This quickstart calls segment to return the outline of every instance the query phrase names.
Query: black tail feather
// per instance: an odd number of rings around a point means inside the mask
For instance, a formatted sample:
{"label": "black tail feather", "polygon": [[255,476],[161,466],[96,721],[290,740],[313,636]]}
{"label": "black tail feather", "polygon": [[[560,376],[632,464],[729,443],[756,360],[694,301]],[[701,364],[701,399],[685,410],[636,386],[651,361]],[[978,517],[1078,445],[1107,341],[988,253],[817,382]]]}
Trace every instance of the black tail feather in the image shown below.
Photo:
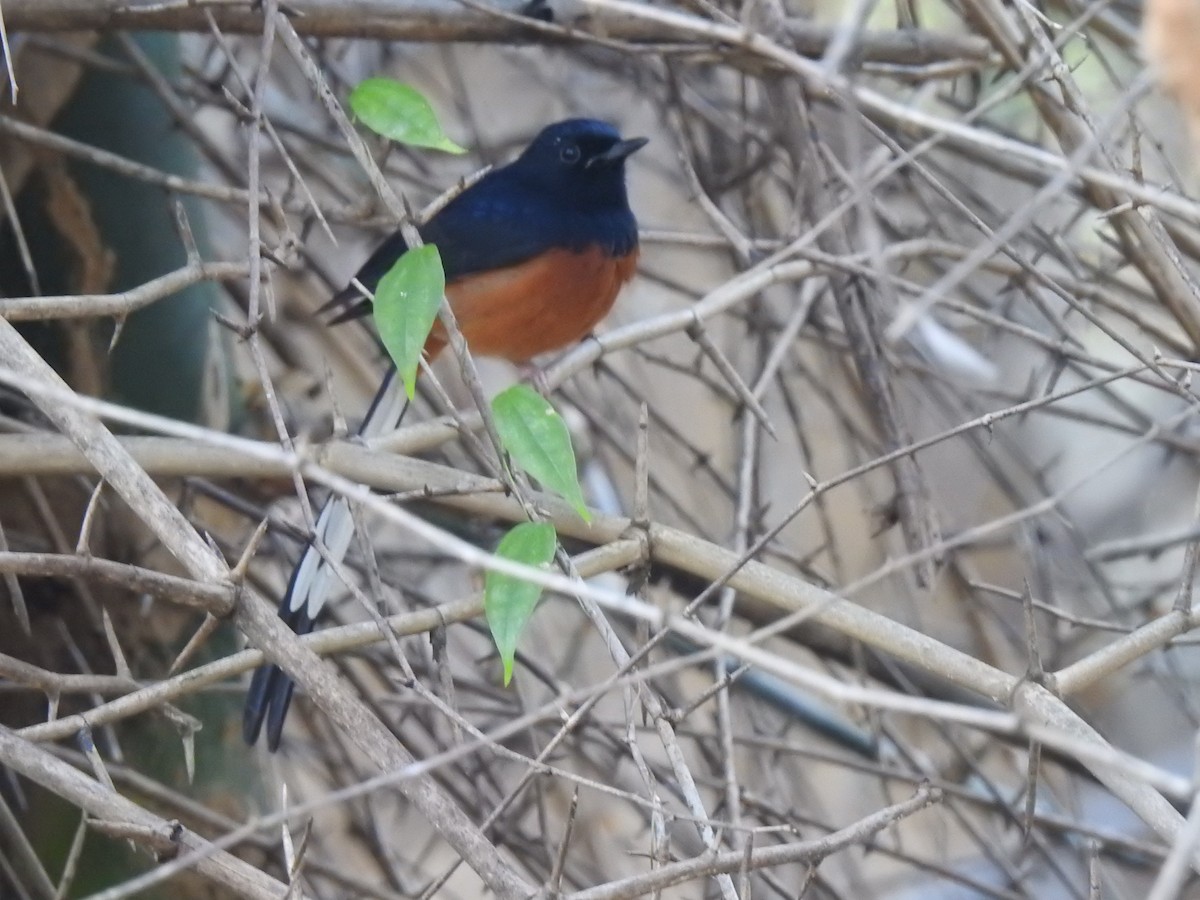
{"label": "black tail feather", "polygon": [[318,310],[319,314],[338,312],[327,324],[334,325],[369,315],[373,305],[356,282],[373,293],[382,277],[387,273],[408,248],[402,233],[397,231],[379,245],[359,270],[353,281],[339,292],[327,303]]}
{"label": "black tail feather", "polygon": [[[284,723],[294,690],[294,681],[274,663],[259,667],[252,677],[243,712],[243,736],[247,744],[254,745],[266,724],[268,748],[273,751],[279,747]],[[293,570],[279,609],[279,617],[297,634],[304,635],[314,630],[315,618],[309,614],[310,603],[315,603],[316,617],[320,616],[328,596],[315,596],[309,591],[317,591],[312,581],[298,588],[298,581],[304,567],[302,563],[309,554],[316,552],[310,540]],[[404,417],[409,405],[403,393],[393,393],[396,369],[390,366],[359,430],[363,436],[373,436],[397,425]],[[345,523],[350,520],[338,518],[337,499],[330,499],[318,517],[317,531],[328,552],[341,559],[346,545],[336,540],[331,541],[338,549],[330,548],[330,533],[338,530],[331,523],[336,520]],[[292,609],[293,599],[299,596],[301,601],[299,609]],[[349,517],[348,507],[342,510]]]}
{"label": "black tail feather", "polygon": [[[273,752],[279,747],[284,722],[294,690],[294,681],[276,664],[266,664],[255,671],[247,694],[243,715],[243,738],[249,746],[255,744],[265,721],[267,725],[267,740],[269,749]],[[279,610],[279,617],[300,636],[312,632],[315,623],[304,608],[294,611],[289,609],[293,584],[289,584]],[[291,577],[294,584],[298,566]]]}
{"label": "black tail feather", "polygon": [[355,285],[351,284],[337,293],[332,299],[318,308],[317,315],[337,313],[328,320],[326,324],[331,326],[366,317],[372,312],[372,303]]}

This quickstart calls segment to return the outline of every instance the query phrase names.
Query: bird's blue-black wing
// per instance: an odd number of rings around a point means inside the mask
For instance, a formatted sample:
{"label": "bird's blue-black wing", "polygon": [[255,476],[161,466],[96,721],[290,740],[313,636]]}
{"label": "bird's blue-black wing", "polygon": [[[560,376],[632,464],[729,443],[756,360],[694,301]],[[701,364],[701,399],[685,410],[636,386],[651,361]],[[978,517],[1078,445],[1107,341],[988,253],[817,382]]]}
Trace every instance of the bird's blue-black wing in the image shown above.
{"label": "bird's blue-black wing", "polygon": [[[556,228],[548,211],[543,209],[518,184],[492,173],[457,197],[419,230],[423,241],[438,247],[447,283],[476,273],[508,267],[524,262],[553,247],[562,245],[561,227]],[[398,230],[378,246],[348,285],[330,300],[320,311],[338,310],[331,325],[367,315],[371,309],[370,301],[356,285],[355,280],[373,294],[381,279],[407,249],[407,244]]]}

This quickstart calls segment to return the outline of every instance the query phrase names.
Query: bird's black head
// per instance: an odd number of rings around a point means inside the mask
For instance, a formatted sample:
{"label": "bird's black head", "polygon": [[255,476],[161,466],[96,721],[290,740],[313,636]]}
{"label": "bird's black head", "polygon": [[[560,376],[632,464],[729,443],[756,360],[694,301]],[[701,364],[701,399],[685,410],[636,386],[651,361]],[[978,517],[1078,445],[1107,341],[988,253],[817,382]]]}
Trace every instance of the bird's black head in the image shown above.
{"label": "bird's black head", "polygon": [[604,122],[591,119],[569,119],[548,126],[542,130],[511,167],[515,171],[579,202],[591,205],[624,205],[626,201],[624,182],[624,163],[629,156],[647,143],[645,137],[623,140],[615,128]]}

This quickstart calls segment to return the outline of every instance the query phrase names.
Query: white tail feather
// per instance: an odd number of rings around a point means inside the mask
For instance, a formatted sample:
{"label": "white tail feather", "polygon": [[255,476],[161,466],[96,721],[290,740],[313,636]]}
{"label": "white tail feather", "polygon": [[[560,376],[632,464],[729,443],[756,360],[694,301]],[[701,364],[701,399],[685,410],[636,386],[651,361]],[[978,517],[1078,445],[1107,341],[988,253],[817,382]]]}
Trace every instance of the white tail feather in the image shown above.
{"label": "white tail feather", "polygon": [[[353,518],[349,503],[344,497],[334,496],[327,500],[318,517],[314,530],[314,537],[301,558],[291,586],[288,607],[292,612],[307,606],[306,615],[314,621],[337,588],[340,580],[335,569],[346,558],[354,532]],[[393,429],[399,424],[408,403],[401,382],[392,368],[385,378],[359,430],[361,437],[375,437]],[[327,558],[318,551],[317,544],[324,548]]]}

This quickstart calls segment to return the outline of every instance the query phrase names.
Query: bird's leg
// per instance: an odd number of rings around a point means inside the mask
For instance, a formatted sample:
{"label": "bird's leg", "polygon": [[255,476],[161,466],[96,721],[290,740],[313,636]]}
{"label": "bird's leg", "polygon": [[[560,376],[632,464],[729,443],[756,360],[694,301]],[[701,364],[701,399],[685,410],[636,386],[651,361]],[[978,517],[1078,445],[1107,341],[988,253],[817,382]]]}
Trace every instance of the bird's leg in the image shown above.
{"label": "bird's leg", "polygon": [[518,372],[520,380],[529,382],[541,395],[548,396],[551,390],[543,368],[531,362],[525,362],[518,365]]}

